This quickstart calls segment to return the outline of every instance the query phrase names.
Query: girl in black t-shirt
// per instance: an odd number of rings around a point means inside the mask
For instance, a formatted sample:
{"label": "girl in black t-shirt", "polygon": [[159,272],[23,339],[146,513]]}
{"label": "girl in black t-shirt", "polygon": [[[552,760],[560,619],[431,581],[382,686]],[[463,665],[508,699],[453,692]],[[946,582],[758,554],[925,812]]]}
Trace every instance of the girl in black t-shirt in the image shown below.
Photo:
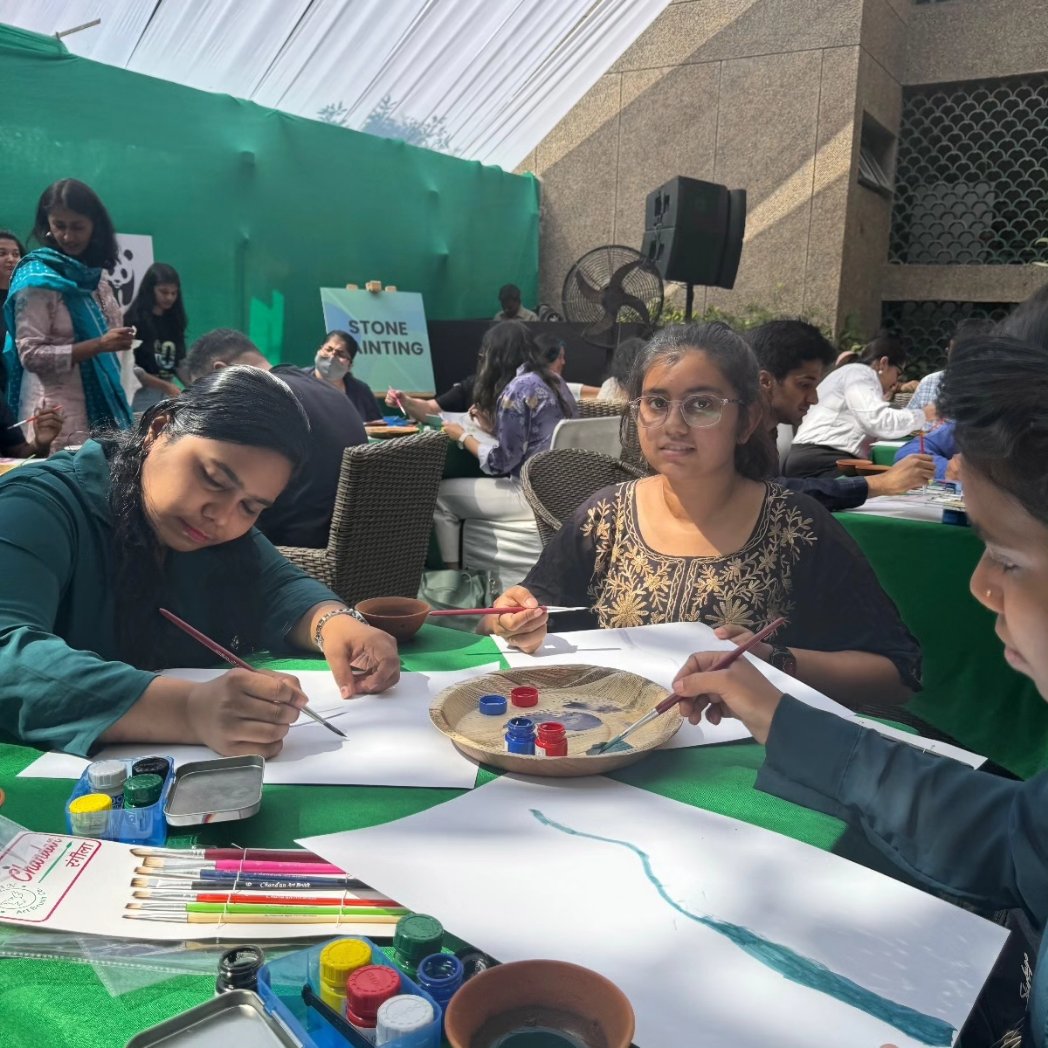
{"label": "girl in black t-shirt", "polygon": [[144,386],[136,393],[132,406],[135,411],[142,411],[163,398],[180,395],[181,389],[174,381],[186,353],[185,335],[187,324],[179,275],[172,266],[162,263],[153,263],[146,272],[135,297],[125,314],[125,323],[137,329],[135,338],[141,343],[135,347],[136,374]]}

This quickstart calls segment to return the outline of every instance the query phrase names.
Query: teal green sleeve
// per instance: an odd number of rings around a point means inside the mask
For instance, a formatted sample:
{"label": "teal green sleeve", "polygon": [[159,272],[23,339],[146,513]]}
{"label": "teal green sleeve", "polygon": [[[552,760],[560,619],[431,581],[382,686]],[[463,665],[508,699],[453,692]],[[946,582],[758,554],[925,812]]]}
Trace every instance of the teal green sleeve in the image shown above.
{"label": "teal green sleeve", "polygon": [[[16,739],[41,748],[59,749],[86,756],[99,736],[136,702],[156,675],[119,662],[107,661],[90,651],[71,648],[57,632],[58,624],[73,613],[62,602],[72,578],[75,556],[92,556],[93,544],[78,526],[69,508],[40,485],[8,486],[0,505],[0,729]],[[90,624],[78,623],[81,631]]]}
{"label": "teal green sleeve", "polygon": [[947,758],[925,753],[827,712],[816,710],[786,695],[777,709],[767,743],[767,759],[757,778],[757,788],[860,826],[871,843],[920,883],[986,910],[1021,907],[1041,929],[1048,918],[1048,772],[1023,783],[976,770]]}
{"label": "teal green sleeve", "polygon": [[254,536],[260,564],[260,577],[259,591],[264,602],[261,641],[271,652],[286,653],[293,650],[287,636],[305,614],[319,603],[330,601],[345,603],[335,593],[291,563],[257,530]]}

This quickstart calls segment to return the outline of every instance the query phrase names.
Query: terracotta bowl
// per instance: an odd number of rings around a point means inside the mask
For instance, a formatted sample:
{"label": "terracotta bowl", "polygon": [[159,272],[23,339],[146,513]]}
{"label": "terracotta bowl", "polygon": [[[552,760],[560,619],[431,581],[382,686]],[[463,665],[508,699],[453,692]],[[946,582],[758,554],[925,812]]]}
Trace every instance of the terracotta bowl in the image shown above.
{"label": "terracotta bowl", "polygon": [[376,597],[359,602],[355,606],[370,625],[388,633],[399,641],[405,641],[413,637],[426,621],[431,609],[426,602],[414,598],[402,597]]}
{"label": "terracotta bowl", "polygon": [[446,1036],[451,1048],[488,1048],[509,1032],[537,1027],[573,1035],[573,1040],[564,1039],[566,1044],[581,1043],[590,1048],[629,1048],[635,1029],[634,1013],[629,1001],[620,989],[602,975],[575,964],[550,960],[529,960],[497,965],[470,979],[451,999],[445,1015]]}

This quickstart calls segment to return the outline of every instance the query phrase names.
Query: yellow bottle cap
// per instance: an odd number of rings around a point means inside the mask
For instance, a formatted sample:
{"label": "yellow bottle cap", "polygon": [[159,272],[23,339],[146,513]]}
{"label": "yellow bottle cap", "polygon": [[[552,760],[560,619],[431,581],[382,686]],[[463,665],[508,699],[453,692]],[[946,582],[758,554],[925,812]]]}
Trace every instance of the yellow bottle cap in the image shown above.
{"label": "yellow bottle cap", "polygon": [[68,809],[70,814],[89,814],[98,813],[112,809],[112,798],[106,794],[90,793],[76,798],[69,803]]}
{"label": "yellow bottle cap", "polygon": [[371,963],[372,951],[369,944],[358,938],[344,938],[328,945],[320,952],[319,969],[321,979],[330,984],[344,988],[347,978],[353,971]]}

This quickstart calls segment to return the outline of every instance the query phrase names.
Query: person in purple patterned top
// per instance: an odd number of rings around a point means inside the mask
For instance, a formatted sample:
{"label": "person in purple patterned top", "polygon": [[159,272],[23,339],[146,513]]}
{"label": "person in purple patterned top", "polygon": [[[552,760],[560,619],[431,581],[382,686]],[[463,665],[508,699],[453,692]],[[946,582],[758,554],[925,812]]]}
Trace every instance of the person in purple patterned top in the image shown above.
{"label": "person in purple patterned top", "polygon": [[[445,565],[456,568],[461,562],[459,550],[463,520],[479,518],[534,525],[532,514],[521,489],[519,474],[525,462],[533,455],[548,448],[557,422],[578,415],[577,404],[560,375],[552,370],[548,351],[537,346],[523,323],[508,321],[489,332],[491,338],[477,382],[477,401],[472,412],[482,421],[489,421],[494,443],[484,440],[455,423],[445,423],[444,433],[478,459],[485,478],[455,478],[442,481],[434,514],[435,530]],[[515,569],[500,563],[499,569],[505,577]],[[512,378],[506,382],[508,368],[513,366]]]}

